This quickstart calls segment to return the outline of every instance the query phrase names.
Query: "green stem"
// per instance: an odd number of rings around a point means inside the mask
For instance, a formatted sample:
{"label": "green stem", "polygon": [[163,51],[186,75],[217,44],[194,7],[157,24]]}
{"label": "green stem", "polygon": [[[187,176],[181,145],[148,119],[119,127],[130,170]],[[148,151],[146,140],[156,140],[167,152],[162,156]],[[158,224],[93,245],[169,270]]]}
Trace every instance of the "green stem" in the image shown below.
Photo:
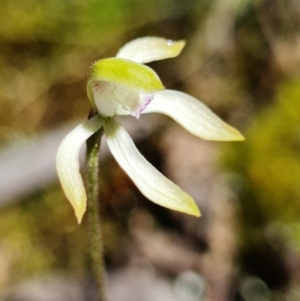
{"label": "green stem", "polygon": [[100,129],[87,140],[87,169],[88,167],[87,176],[87,209],[88,221],[90,244],[90,254],[92,266],[96,282],[98,294],[98,301],[106,301],[105,280],[105,268],[103,254],[103,247],[101,230],[99,206],[98,200],[99,184],[98,177],[100,144],[103,133],[103,129]]}

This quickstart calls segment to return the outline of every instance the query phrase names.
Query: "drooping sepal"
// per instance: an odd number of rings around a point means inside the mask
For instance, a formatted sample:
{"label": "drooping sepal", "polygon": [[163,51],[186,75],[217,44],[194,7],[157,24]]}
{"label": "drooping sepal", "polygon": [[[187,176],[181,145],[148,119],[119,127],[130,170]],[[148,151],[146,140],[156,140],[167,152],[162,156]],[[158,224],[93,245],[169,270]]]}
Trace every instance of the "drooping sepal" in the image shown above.
{"label": "drooping sepal", "polygon": [[137,149],[128,133],[112,118],[105,120],[104,126],[104,130],[109,148],[111,152],[119,164],[136,185],[141,192],[150,200],[164,207],[196,216],[201,216],[198,208],[191,197],[163,175],[148,162],[140,153]]}
{"label": "drooping sepal", "polygon": [[75,214],[79,224],[86,209],[87,198],[85,189],[82,178],[79,171],[79,154],[82,146],[90,136],[100,129],[103,124],[103,119],[98,115],[97,115],[79,125],[66,136],[60,145],[56,157],[56,169],[63,189],[67,197],[75,211]]}

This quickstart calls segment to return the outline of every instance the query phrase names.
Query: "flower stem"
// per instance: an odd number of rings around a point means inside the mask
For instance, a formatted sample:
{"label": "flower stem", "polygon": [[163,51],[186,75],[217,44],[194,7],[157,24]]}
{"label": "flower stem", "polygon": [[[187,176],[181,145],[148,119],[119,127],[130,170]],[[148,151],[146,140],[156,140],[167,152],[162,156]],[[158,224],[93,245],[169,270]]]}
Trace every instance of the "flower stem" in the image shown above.
{"label": "flower stem", "polygon": [[101,230],[99,206],[98,199],[99,183],[98,179],[99,161],[100,144],[103,133],[103,129],[100,129],[87,140],[87,186],[87,208],[88,222],[90,246],[90,255],[92,267],[94,275],[96,281],[98,298],[99,301],[106,301],[105,280],[105,268],[103,254],[103,247]]}

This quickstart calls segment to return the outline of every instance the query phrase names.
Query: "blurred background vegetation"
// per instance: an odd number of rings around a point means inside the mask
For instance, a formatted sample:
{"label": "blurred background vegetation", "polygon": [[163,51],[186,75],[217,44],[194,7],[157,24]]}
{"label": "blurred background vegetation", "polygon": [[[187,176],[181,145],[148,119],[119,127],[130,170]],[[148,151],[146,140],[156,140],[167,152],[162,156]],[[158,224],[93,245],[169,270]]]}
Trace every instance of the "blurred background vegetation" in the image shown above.
{"label": "blurred background vegetation", "polygon": [[[160,75],[166,87],[184,91],[200,99],[225,120],[239,129],[247,137],[244,143],[220,143],[200,141],[184,131],[167,117],[156,116],[129,121],[128,126],[138,131],[137,145],[143,154],[159,169],[192,195],[202,211],[202,218],[198,219],[166,210],[145,200],[111,157],[106,155],[101,164],[101,204],[110,300],[152,300],[267,301],[271,300],[288,301],[300,300],[300,4],[297,0],[134,0],[14,1],[0,0],[0,169],[1,173],[0,184],[0,293],[2,300],[93,300],[93,282],[90,278],[90,266],[86,254],[87,246],[85,224],[77,226],[72,210],[61,190],[54,172],[55,142],[51,151],[38,161],[39,152],[24,158],[24,152],[35,152],[28,145],[39,151],[40,141],[86,119],[90,108],[86,95],[86,76],[89,66],[97,59],[113,56],[122,45],[135,38],[143,36],[160,36],[172,39],[185,39],[188,45],[178,58],[149,64]],[[41,160],[51,163],[34,173],[29,173]],[[144,119],[151,125],[146,130],[139,128]],[[24,179],[18,175],[28,170]]]}

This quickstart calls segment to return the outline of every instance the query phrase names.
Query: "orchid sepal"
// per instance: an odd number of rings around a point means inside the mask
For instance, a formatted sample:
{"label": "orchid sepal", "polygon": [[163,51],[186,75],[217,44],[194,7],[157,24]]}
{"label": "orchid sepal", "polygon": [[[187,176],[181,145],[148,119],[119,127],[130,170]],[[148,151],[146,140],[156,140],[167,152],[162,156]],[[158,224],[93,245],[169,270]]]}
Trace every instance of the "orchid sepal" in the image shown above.
{"label": "orchid sepal", "polygon": [[175,41],[168,39],[157,37],[142,37],[134,40],[124,45],[119,51],[115,57],[131,60],[140,63],[148,63],[154,61],[166,59],[175,57],[179,55],[186,44],[184,40]]}
{"label": "orchid sepal", "polygon": [[223,121],[204,104],[197,99],[185,93],[172,90],[164,90],[153,93],[154,98],[148,106],[143,110],[142,114],[153,113],[162,113],[169,116],[181,125],[192,134],[205,140],[226,141],[241,141],[245,139],[240,132]]}
{"label": "orchid sepal", "polygon": [[78,223],[81,223],[82,217],[86,210],[87,198],[85,189],[82,178],[80,174],[79,157],[80,149],[89,137],[102,127],[104,120],[97,113],[97,115],[79,125],[68,134],[60,144],[56,157],[56,169],[63,189],[75,212]]}
{"label": "orchid sepal", "polygon": [[164,176],[147,161],[140,153],[135,146],[131,138],[124,128],[121,127],[116,120],[112,118],[107,118],[104,124],[104,131],[109,149],[121,167],[127,174],[135,184],[144,196],[155,203],[167,208],[182,212],[199,217],[200,213],[198,208],[191,197],[187,193],[183,191],[175,184]]}

